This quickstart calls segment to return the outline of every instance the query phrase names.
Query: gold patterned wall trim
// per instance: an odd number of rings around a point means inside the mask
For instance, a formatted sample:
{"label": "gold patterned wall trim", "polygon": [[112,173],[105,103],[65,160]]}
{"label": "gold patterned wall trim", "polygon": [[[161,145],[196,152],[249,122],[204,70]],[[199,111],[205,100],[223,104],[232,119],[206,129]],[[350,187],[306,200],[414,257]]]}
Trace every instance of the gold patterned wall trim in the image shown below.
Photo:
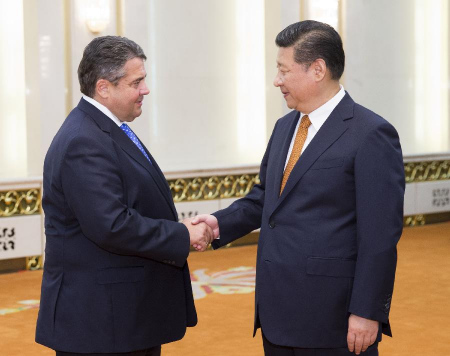
{"label": "gold patterned wall trim", "polygon": [[15,215],[25,215],[40,214],[41,200],[41,195],[39,189],[30,189],[28,190],[13,190],[0,192],[0,217],[9,217]]}
{"label": "gold patterned wall trim", "polygon": [[421,226],[425,225],[426,221],[424,215],[420,215],[409,216],[405,216],[403,220],[403,223],[404,227],[408,227]]}
{"label": "gold patterned wall trim", "polygon": [[435,161],[405,162],[404,166],[406,178],[406,183],[412,183],[429,181],[450,180],[450,160],[437,160]]}
{"label": "gold patterned wall trim", "polygon": [[43,265],[42,255],[39,255],[37,256],[26,257],[26,269],[31,271],[36,270],[42,269]]}
{"label": "gold patterned wall trim", "polygon": [[410,216],[405,216],[403,220],[404,225],[405,227],[409,227],[422,226],[428,224],[432,224],[446,222],[450,221],[450,212],[445,212],[441,213],[423,214],[422,214]]}
{"label": "gold patterned wall trim", "polygon": [[168,181],[173,198],[175,202],[192,201],[219,199],[242,197],[249,193],[253,186],[260,183],[259,176],[258,174],[244,174],[240,175],[232,175],[189,178],[183,178],[171,180]]}

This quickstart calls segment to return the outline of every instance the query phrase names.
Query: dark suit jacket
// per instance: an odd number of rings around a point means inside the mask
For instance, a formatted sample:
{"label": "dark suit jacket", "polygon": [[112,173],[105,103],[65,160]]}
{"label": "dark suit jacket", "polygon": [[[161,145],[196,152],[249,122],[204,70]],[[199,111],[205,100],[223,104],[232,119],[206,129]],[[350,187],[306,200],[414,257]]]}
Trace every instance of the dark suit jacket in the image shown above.
{"label": "dark suit jacket", "polygon": [[46,244],[40,308],[35,341],[56,350],[81,353],[115,353],[144,349],[183,338],[187,326],[194,326],[197,321],[187,261],[190,243],[188,229],[177,221],[177,215],[168,185],[154,159],[151,164],[121,129],[109,118],[83,99],[66,119],[49,148],[44,165],[44,187],[43,206],[45,213]]}
{"label": "dark suit jacket", "polygon": [[247,196],[235,202],[229,207],[214,214],[218,218],[221,238],[213,243],[214,248],[225,245],[261,226],[257,258],[255,330],[260,324],[268,340],[277,345],[311,348],[345,347],[349,313],[382,322],[384,333],[390,334],[388,317],[396,267],[396,246],[402,231],[404,184],[403,160],[397,132],[386,120],[355,103],[347,93],[306,148],[293,170],[281,196],[279,196],[281,181],[288,150],[300,112],[292,111],[276,123],[260,168],[260,184],[255,186]]}

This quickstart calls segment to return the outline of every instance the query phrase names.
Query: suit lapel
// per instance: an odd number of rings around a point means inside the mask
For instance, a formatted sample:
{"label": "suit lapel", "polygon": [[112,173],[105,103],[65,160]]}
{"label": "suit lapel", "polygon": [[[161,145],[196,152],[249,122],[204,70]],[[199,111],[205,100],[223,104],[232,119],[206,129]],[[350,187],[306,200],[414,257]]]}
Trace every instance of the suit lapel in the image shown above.
{"label": "suit lapel", "polygon": [[[153,157],[147,149],[144,144],[142,144],[145,150],[149,156],[152,162],[152,167],[157,174],[157,176],[159,179],[159,187],[162,191],[165,196],[167,201],[169,204],[171,208],[175,218],[178,220],[178,216],[174,203],[171,191],[167,181],[163,173]],[[156,180],[154,176],[155,182]]]}
{"label": "suit lapel", "polygon": [[178,219],[171,194],[167,188],[167,184],[163,175],[156,162],[144,145],[141,143],[146,151],[150,158],[152,163],[150,164],[146,158],[136,145],[132,141],[119,127],[113,127],[111,131],[111,136],[114,141],[133,159],[149,172],[152,178],[164,197],[171,208],[175,218]]}
{"label": "suit lapel", "polygon": [[156,162],[145,147],[143,144],[143,146],[152,161],[151,165],[146,158],[138,148],[126,134],[109,118],[99,110],[85,100],[81,99],[78,108],[87,113],[99,126],[102,131],[109,133],[112,139],[133,159],[149,172],[152,178],[171,208],[175,218],[178,219],[171,194],[164,177]]}
{"label": "suit lapel", "polygon": [[[291,141],[298,121],[300,116],[300,112],[295,112],[292,116],[292,118],[280,136],[285,140],[281,144],[281,150],[276,151],[274,159],[275,164],[274,177],[274,183],[272,193],[269,198],[271,202],[275,203],[279,199],[279,195],[284,168]],[[273,146],[276,147],[276,145]]]}
{"label": "suit lapel", "polygon": [[[283,192],[276,203],[272,212],[275,211],[282,202],[312,165],[348,128],[348,124],[347,120],[353,117],[353,110],[354,102],[347,93],[340,103],[336,107],[327,119],[300,157],[290,175]],[[284,156],[284,162],[287,155],[287,150]],[[289,138],[292,139],[292,133]]]}
{"label": "suit lapel", "polygon": [[142,153],[138,148],[126,134],[118,127],[113,127],[110,133],[113,140],[132,158],[137,162],[151,174],[152,172],[151,165]]}

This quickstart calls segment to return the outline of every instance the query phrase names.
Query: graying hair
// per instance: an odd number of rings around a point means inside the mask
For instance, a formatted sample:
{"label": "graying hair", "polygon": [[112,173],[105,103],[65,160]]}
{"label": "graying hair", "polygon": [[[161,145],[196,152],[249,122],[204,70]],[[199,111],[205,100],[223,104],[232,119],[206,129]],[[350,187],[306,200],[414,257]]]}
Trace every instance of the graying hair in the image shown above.
{"label": "graying hair", "polygon": [[127,61],[136,57],[145,60],[147,59],[141,47],[133,41],[127,38],[118,36],[104,36],[96,38],[89,43],[84,50],[82,59],[78,68],[78,75],[81,92],[89,97],[93,97],[95,93],[96,84],[99,79],[104,79],[116,85],[117,85],[120,79],[126,75],[124,68]]}

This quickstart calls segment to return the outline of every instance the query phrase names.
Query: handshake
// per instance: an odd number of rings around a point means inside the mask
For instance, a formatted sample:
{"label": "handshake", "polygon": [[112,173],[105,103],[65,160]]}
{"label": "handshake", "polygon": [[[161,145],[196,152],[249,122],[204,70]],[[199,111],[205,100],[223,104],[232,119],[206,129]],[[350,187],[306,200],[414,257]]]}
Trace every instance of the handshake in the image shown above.
{"label": "handshake", "polygon": [[209,244],[215,239],[219,236],[219,227],[217,219],[215,216],[206,214],[198,215],[193,218],[184,219],[182,222],[187,228],[189,232],[190,238],[190,245],[194,247],[198,251],[205,251]]}

